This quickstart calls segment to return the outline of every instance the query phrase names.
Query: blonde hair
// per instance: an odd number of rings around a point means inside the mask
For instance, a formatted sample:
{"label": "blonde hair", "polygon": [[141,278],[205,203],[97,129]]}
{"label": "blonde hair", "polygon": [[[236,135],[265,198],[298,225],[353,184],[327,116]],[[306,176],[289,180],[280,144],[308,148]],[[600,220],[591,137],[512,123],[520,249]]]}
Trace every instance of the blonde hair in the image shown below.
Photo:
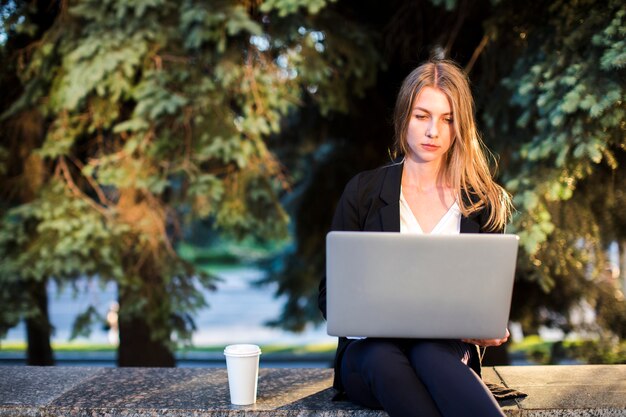
{"label": "blonde hair", "polygon": [[398,94],[393,117],[395,134],[394,156],[409,154],[407,138],[408,127],[415,100],[425,86],[435,88],[446,94],[452,108],[454,136],[450,148],[446,154],[441,174],[445,180],[453,189],[462,214],[467,216],[485,208],[488,212],[488,218],[484,228],[488,231],[503,230],[511,215],[512,205],[510,195],[494,181],[486,155],[493,156],[483,143],[477,131],[474,115],[474,104],[466,74],[454,62],[446,60],[432,60],[421,65],[411,72],[405,79]]}

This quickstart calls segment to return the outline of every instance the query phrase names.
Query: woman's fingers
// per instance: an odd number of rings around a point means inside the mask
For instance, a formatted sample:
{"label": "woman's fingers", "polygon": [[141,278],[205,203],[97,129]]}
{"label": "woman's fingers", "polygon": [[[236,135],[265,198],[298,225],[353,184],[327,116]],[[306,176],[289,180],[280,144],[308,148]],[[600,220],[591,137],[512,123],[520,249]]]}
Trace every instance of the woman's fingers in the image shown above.
{"label": "woman's fingers", "polygon": [[466,343],[475,344],[484,347],[499,346],[506,342],[510,336],[510,331],[507,329],[504,337],[500,339],[463,339],[462,341]]}

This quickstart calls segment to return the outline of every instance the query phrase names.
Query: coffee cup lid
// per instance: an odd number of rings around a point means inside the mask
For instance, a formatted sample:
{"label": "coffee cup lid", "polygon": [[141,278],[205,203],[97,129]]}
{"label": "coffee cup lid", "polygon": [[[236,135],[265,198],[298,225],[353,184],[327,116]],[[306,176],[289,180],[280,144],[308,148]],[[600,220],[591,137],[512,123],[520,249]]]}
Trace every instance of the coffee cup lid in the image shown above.
{"label": "coffee cup lid", "polygon": [[224,354],[230,356],[252,356],[261,354],[261,350],[259,346],[252,344],[237,344],[233,345],[226,346],[224,350]]}

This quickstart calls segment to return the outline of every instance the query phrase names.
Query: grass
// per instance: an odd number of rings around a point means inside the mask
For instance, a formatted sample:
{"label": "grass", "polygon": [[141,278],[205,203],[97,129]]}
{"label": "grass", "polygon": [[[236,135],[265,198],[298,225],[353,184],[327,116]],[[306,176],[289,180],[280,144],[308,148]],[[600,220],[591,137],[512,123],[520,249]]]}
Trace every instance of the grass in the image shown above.
{"label": "grass", "polygon": [[[106,344],[101,344],[66,342],[52,342],[52,349],[56,352],[112,352],[116,351],[116,347]],[[26,342],[0,342],[0,353],[5,352],[26,352]]]}
{"label": "grass", "polygon": [[[527,337],[520,342],[514,343],[510,348],[510,353],[522,353],[527,360],[535,364],[553,364],[563,360],[573,360],[582,363],[623,363],[626,359],[623,354],[617,351],[618,347],[614,348],[615,352],[601,350],[606,347],[599,340],[591,339],[578,339],[558,341],[547,341],[543,340],[537,335],[532,335]],[[590,354],[590,349],[596,356]]]}
{"label": "grass", "polygon": [[[337,345],[333,343],[328,344],[293,345],[287,344],[272,344],[260,345],[261,350],[264,355],[279,354],[304,355],[333,354]],[[208,352],[212,353],[217,352],[222,352],[225,346],[221,345],[219,346],[199,346],[187,347],[179,349],[177,353],[200,352]]]}
{"label": "grass", "polygon": [[[328,344],[295,345],[281,344],[269,344],[260,346],[263,354],[291,354],[296,355],[319,354],[332,354],[337,346],[333,343]],[[96,344],[69,342],[53,342],[52,347],[55,352],[89,353],[92,352],[115,352],[117,347],[106,344]],[[0,342],[0,353],[21,353],[26,351],[26,342]],[[206,353],[222,352],[225,346],[220,345],[216,346],[198,346],[184,347],[178,350],[177,353],[200,352],[208,352]]]}
{"label": "grass", "polygon": [[538,351],[542,351],[549,352],[553,342],[544,341],[540,336],[536,335],[532,335],[524,338],[522,341],[513,343],[510,348],[510,352],[521,352]]}
{"label": "grass", "polygon": [[[300,345],[282,344],[278,343],[274,344],[261,345],[262,353],[320,354],[329,353],[333,353],[336,347],[335,343],[320,344]],[[81,342],[53,342],[52,345],[53,350],[59,352],[111,352],[116,350],[116,347],[108,344],[97,344]],[[528,355],[534,353],[540,353],[549,354],[553,342],[549,342],[542,340],[539,336],[533,335],[525,338],[521,342],[517,342],[511,345],[510,352],[522,352]],[[208,346],[189,346],[181,347],[177,352],[222,352],[225,346],[219,345],[210,345]],[[0,352],[22,352],[26,350],[26,342],[0,342]]]}
{"label": "grass", "polygon": [[261,244],[251,239],[245,239],[241,241],[234,241],[226,239],[219,239],[207,245],[196,245],[185,242],[180,243],[176,248],[177,253],[184,259],[197,265],[217,265],[221,267],[233,266],[238,267],[243,264],[255,262],[273,255],[285,247],[289,243],[286,241],[276,242],[265,244]]}
{"label": "grass", "polygon": [[[580,340],[563,342],[557,347],[554,342],[542,340],[538,335],[531,335],[518,342],[512,344],[509,349],[510,353],[520,354],[533,363],[540,364],[550,363],[554,354],[562,356],[570,356],[585,342]],[[336,343],[310,344],[301,345],[295,344],[272,343],[260,346],[264,355],[292,355],[296,356],[319,355],[332,355],[336,347]],[[108,344],[97,344],[85,342],[53,342],[52,347],[54,352],[63,353],[70,352],[75,354],[96,352],[107,353],[112,353],[116,352],[116,347]],[[225,345],[211,345],[201,346],[181,346],[176,353],[184,355],[188,353],[222,353]],[[0,353],[26,353],[26,342],[0,342]]]}

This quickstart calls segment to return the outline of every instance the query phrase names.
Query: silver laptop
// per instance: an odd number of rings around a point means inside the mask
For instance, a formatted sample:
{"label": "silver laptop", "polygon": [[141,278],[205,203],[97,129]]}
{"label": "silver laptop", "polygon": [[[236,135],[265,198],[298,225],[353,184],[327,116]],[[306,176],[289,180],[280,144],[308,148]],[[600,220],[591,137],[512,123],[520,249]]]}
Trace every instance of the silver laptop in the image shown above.
{"label": "silver laptop", "polygon": [[424,235],[381,232],[330,232],[327,236],[327,331],[329,335],[353,337],[438,338],[500,338],[504,336],[509,316],[518,247],[518,237],[514,235],[490,234]]}

